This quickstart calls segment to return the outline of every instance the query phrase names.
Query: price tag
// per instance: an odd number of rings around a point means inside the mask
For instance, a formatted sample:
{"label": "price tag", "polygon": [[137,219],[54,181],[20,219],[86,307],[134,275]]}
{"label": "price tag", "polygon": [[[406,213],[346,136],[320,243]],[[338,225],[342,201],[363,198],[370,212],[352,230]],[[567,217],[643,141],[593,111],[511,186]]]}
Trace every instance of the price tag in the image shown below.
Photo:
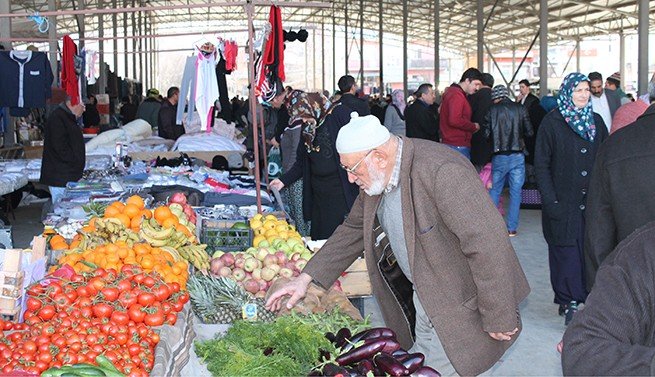
{"label": "price tag", "polygon": [[256,321],[258,316],[258,309],[256,304],[252,303],[248,303],[242,306],[242,317],[244,320],[251,321]]}

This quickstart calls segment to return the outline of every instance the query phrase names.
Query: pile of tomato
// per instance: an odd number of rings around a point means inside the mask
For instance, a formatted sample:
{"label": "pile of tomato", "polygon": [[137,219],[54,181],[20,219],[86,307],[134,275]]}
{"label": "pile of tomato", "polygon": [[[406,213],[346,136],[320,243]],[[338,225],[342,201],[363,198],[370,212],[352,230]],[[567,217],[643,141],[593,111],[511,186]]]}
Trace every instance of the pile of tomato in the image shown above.
{"label": "pile of tomato", "polygon": [[125,265],[120,271],[99,269],[90,273],[74,274],[67,278],[49,278],[28,288],[24,324],[0,323],[0,370],[4,373],[19,370],[39,374],[52,367],[82,363],[95,364],[95,357],[102,354],[120,370],[130,376],[147,376],[154,364],[154,350],[160,337],[152,328],[165,324],[175,325],[177,315],[189,299],[188,292],[181,290],[178,283],[166,284],[157,273],[145,273],[139,266]]}

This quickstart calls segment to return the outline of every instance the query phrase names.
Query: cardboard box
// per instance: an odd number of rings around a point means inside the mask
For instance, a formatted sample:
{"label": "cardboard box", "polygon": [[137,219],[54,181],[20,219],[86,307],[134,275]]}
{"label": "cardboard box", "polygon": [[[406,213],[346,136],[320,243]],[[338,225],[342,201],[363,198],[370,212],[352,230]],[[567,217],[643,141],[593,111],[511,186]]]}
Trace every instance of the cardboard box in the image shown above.
{"label": "cardboard box", "polygon": [[2,271],[7,272],[17,272],[21,271],[23,252],[21,249],[5,249],[4,260],[2,266]]}
{"label": "cardboard box", "polygon": [[372,295],[372,290],[367,268],[366,263],[364,258],[359,258],[349,267],[339,279],[342,288],[345,294],[349,297],[359,297]]}
{"label": "cardboard box", "polygon": [[14,299],[19,298],[22,294],[24,282],[25,272],[0,272],[0,298],[10,298]]}

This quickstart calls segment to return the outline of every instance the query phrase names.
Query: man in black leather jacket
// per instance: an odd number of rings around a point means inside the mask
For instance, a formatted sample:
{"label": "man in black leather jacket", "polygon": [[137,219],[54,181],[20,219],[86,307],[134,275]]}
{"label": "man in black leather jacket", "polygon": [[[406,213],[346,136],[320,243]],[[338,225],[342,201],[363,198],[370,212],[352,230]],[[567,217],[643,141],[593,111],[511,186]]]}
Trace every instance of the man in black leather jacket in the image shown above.
{"label": "man in black leather jacket", "polygon": [[483,134],[491,138],[494,154],[492,158],[492,187],[490,191],[490,195],[496,207],[503,189],[505,180],[509,180],[510,202],[507,213],[507,221],[508,233],[510,237],[515,236],[518,226],[521,197],[521,191],[525,178],[525,138],[533,136],[533,130],[527,110],[519,103],[512,102],[509,98],[509,90],[503,85],[496,85],[492,91],[492,101],[494,102],[485,118],[483,125]]}

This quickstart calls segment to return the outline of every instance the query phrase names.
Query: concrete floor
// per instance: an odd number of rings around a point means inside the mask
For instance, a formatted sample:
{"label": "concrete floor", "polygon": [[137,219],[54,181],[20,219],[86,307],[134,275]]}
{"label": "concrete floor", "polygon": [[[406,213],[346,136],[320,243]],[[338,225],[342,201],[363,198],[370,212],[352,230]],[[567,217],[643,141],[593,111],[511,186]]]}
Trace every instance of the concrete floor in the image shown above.
{"label": "concrete floor", "polygon": [[[553,302],[553,294],[550,286],[547,247],[541,231],[541,214],[539,210],[521,210],[519,234],[511,240],[531,286],[531,293],[520,307],[524,327],[522,335],[496,366],[484,375],[505,376],[562,376],[560,356],[556,349],[565,329],[563,318],[557,315],[557,307]],[[10,218],[15,248],[28,248],[32,237],[42,232],[43,227],[40,221],[42,204],[33,204],[26,207],[20,207],[15,210],[16,220]],[[365,312],[371,315],[371,322],[375,325],[383,325],[375,299],[365,299]]]}

